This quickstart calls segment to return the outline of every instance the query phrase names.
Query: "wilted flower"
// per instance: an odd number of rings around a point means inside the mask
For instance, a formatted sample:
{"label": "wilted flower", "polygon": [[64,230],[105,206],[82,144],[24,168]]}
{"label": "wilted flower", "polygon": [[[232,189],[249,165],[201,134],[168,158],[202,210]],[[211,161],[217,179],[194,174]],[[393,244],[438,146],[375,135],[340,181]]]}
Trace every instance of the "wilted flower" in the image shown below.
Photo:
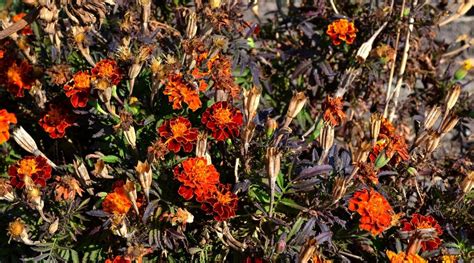
{"label": "wilted flower", "polygon": [[71,85],[68,84],[64,86],[64,89],[67,97],[69,97],[72,104],[74,108],[85,107],[87,103],[91,87],[91,77],[89,73],[85,71],[78,71],[73,77],[73,84]]}
{"label": "wilted flower", "polygon": [[199,97],[199,92],[194,87],[190,87],[187,83],[186,84],[180,74],[172,74],[168,76],[168,77],[163,94],[168,96],[169,102],[173,102],[173,109],[182,109],[182,102],[186,103],[191,110],[195,111],[201,107],[201,101]]}
{"label": "wilted flower", "polygon": [[183,226],[184,226],[188,223],[192,223],[194,220],[194,216],[189,212],[185,209],[178,208],[176,212],[177,213],[164,213],[161,217],[169,221],[173,225],[180,224]]}
{"label": "wilted flower", "polygon": [[212,133],[212,137],[218,141],[222,141],[227,139],[236,137],[239,135],[240,127],[243,122],[243,116],[241,112],[236,108],[232,107],[229,103],[224,101],[221,101],[214,104],[210,107],[203,113],[201,121]]}
{"label": "wilted flower", "polygon": [[4,178],[0,178],[0,200],[2,200],[13,201],[15,197],[15,193],[13,188],[8,179]]}
{"label": "wilted flower", "polygon": [[436,220],[431,216],[424,216],[418,213],[414,213],[410,221],[404,220],[401,222],[403,227],[402,228],[403,231],[413,231],[425,229],[432,229],[437,234],[430,239],[421,242],[422,251],[430,251],[438,248],[441,243],[441,239],[438,237],[443,234],[443,230]]}
{"label": "wilted flower", "polygon": [[57,176],[56,179],[57,183],[55,188],[56,196],[55,194],[55,199],[56,201],[65,200],[74,200],[76,195],[76,194],[82,197],[83,190],[80,186],[78,181],[73,177],[69,175],[68,175],[61,177]]}
{"label": "wilted flower", "polygon": [[6,77],[4,81],[6,81],[6,88],[17,97],[24,97],[24,90],[31,90],[34,80],[32,77],[33,68],[27,61],[23,61],[18,65],[17,62],[13,62],[8,68],[6,73]]}
{"label": "wilted flower", "polygon": [[353,22],[350,22],[346,19],[339,19],[329,24],[326,33],[331,39],[333,44],[338,45],[342,43],[340,42],[345,42],[348,44],[352,44],[356,37],[356,32],[359,32],[358,31],[355,27]]}
{"label": "wilted flower", "polygon": [[322,106],[323,114],[323,118],[325,121],[330,123],[331,125],[336,126],[340,124],[344,121],[345,117],[345,112],[344,114],[343,107],[342,98],[340,97],[336,97],[334,98],[327,96]]}
{"label": "wilted flower", "polygon": [[361,217],[359,227],[364,230],[368,231],[372,233],[372,235],[377,235],[381,233],[390,227],[392,222],[392,218],[393,212],[392,208],[386,199],[379,193],[372,189],[368,190],[366,189],[355,192],[353,196],[349,202],[349,210],[357,212]]}
{"label": "wilted flower", "polygon": [[191,152],[195,143],[197,139],[198,133],[197,129],[191,127],[191,122],[187,119],[180,116],[170,120],[166,120],[158,129],[159,135],[165,139],[166,139],[165,143],[168,147],[169,150],[178,153],[181,148],[186,152]]}
{"label": "wilted flower", "polygon": [[219,184],[217,188],[212,193],[202,204],[201,208],[206,212],[214,214],[214,219],[218,221],[224,221],[235,216],[235,212],[237,208],[238,200],[237,196],[231,192],[228,185]]}
{"label": "wilted flower", "polygon": [[210,194],[214,193],[217,184],[219,183],[219,174],[212,164],[208,164],[206,159],[201,157],[197,157],[195,158],[189,158],[185,160],[173,170],[175,178],[183,184],[179,188],[178,192],[184,199],[189,200],[195,196],[197,201],[201,202],[208,199]]}
{"label": "wilted flower", "polygon": [[127,194],[123,186],[123,184],[118,184],[114,189],[112,193],[108,193],[102,203],[102,207],[104,211],[111,214],[122,215],[126,214],[132,206],[132,203],[127,195]]}
{"label": "wilted flower", "polygon": [[357,178],[366,183],[370,182],[370,183],[374,184],[378,184],[378,177],[373,163],[359,163],[359,168]]}
{"label": "wilted flower", "polygon": [[228,94],[233,98],[237,98],[240,94],[240,88],[236,83],[235,85],[234,79],[232,75],[231,62],[231,58],[220,55],[217,55],[207,61],[209,62],[207,64],[209,72],[211,72],[211,78],[214,82],[213,86],[216,90],[220,90],[224,91]]}
{"label": "wilted flower", "polygon": [[386,252],[387,256],[390,261],[390,263],[427,263],[428,261],[424,259],[420,256],[418,254],[414,254],[410,253],[407,254],[403,251],[398,253],[398,254],[392,251],[388,250]]}
{"label": "wilted flower", "polygon": [[163,160],[165,156],[169,151],[167,144],[161,139],[158,139],[149,146],[147,150],[148,154],[147,158],[149,162],[154,162],[158,160]]}
{"label": "wilted flower", "polygon": [[32,244],[33,242],[28,238],[27,227],[23,221],[19,218],[18,218],[11,222],[10,222],[8,227],[7,232],[11,239],[12,239],[19,242],[21,241],[25,243],[26,244]]}
{"label": "wilted flower", "polygon": [[63,85],[70,79],[71,75],[71,70],[69,66],[65,64],[60,64],[62,65],[54,65],[50,68],[48,69],[46,73],[48,74],[51,79],[51,83],[55,85]]}
{"label": "wilted flower", "polygon": [[12,124],[16,124],[17,120],[15,114],[11,113],[4,109],[0,109],[0,144],[2,144],[10,139],[10,135],[9,131],[11,123]]}
{"label": "wilted flower", "polygon": [[10,176],[11,183],[14,187],[19,188],[23,188],[25,185],[25,177],[30,178],[35,185],[41,185],[43,188],[46,184],[46,182],[51,176],[52,167],[48,164],[46,159],[40,156],[27,156],[20,160],[15,164],[9,167],[8,172]]}
{"label": "wilted flower", "polygon": [[110,87],[119,83],[122,77],[116,61],[109,59],[104,59],[96,63],[96,64],[91,71],[91,80],[94,84],[96,88],[100,90],[104,90]]}
{"label": "wilted flower", "polygon": [[73,125],[74,123],[71,116],[67,110],[61,106],[50,104],[48,112],[42,117],[39,121],[40,126],[48,133],[51,138],[55,139],[64,137],[67,128]]}

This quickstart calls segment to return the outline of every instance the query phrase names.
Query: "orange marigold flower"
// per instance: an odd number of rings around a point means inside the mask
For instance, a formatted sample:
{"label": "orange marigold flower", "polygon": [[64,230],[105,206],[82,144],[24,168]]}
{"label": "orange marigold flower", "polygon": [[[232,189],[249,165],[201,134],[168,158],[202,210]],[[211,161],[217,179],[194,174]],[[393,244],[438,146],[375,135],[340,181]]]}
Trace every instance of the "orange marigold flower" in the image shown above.
{"label": "orange marigold flower", "polygon": [[322,107],[323,113],[324,111],[323,118],[324,120],[334,126],[336,126],[342,123],[345,118],[345,114],[343,110],[343,105],[342,98],[340,97],[333,98],[329,96],[327,96],[325,101],[323,102]]}
{"label": "orange marigold flower", "polygon": [[215,191],[205,201],[201,206],[204,211],[208,213],[214,213],[214,219],[218,221],[224,221],[235,216],[235,212],[237,208],[238,203],[238,199],[236,195],[230,191],[230,186],[228,185],[225,186],[221,184],[219,184]]}
{"label": "orange marigold flower", "polygon": [[129,198],[123,186],[123,182],[116,184],[112,193],[108,193],[102,203],[103,211],[112,214],[119,215],[123,215],[127,213],[130,209],[132,205],[132,203]]}
{"label": "orange marigold flower", "polygon": [[197,201],[200,202],[207,200],[210,195],[215,192],[216,186],[219,182],[219,174],[212,164],[208,164],[206,159],[201,157],[194,158],[189,158],[185,160],[179,165],[174,168],[174,175],[177,180],[183,184],[179,188],[178,192],[184,199],[189,200],[195,196]]}
{"label": "orange marigold flower", "polygon": [[428,261],[424,259],[420,256],[417,254],[408,254],[408,255],[404,252],[403,251],[399,253],[398,254],[392,251],[388,250],[387,249],[386,254],[387,256],[390,261],[390,263],[427,263]]}
{"label": "orange marigold flower", "polygon": [[9,131],[11,123],[12,124],[16,124],[17,120],[15,114],[7,112],[7,110],[5,109],[1,109],[0,112],[0,144],[2,144],[10,139],[10,135]]}
{"label": "orange marigold flower", "polygon": [[349,202],[349,210],[357,212],[361,217],[359,227],[372,233],[372,235],[377,235],[388,229],[391,225],[393,212],[392,208],[386,199],[379,193],[372,189],[370,189],[370,193],[367,189],[364,189],[359,191],[355,192],[353,196]]}
{"label": "orange marigold flower", "polygon": [[229,103],[224,101],[221,101],[214,104],[210,107],[206,109],[202,116],[202,122],[208,129],[212,131],[212,135],[216,140],[221,141],[238,136],[240,127],[243,122],[243,116],[241,112],[236,108],[232,107]]}
{"label": "orange marigold flower", "polygon": [[240,88],[234,81],[232,74],[231,63],[231,59],[228,57],[216,55],[207,62],[208,70],[210,72],[211,78],[214,82],[214,86],[216,90],[223,90],[229,94],[230,94],[232,98],[237,98],[240,94]]}
{"label": "orange marigold flower", "polygon": [[185,152],[191,152],[195,143],[197,139],[198,133],[198,129],[191,127],[191,122],[187,119],[181,116],[170,120],[166,120],[158,129],[159,135],[166,139],[165,143],[168,147],[169,150],[175,152],[175,153],[179,152],[182,147]]}
{"label": "orange marigold flower", "polygon": [[418,213],[414,213],[410,221],[406,220],[401,221],[403,227],[402,228],[403,231],[413,231],[423,229],[432,229],[436,232],[437,236],[434,236],[433,239],[421,242],[422,251],[429,251],[434,250],[440,246],[442,240],[438,237],[443,234],[443,230],[436,220],[431,216],[424,216]]}
{"label": "orange marigold flower", "polygon": [[18,65],[15,61],[10,65],[6,73],[6,84],[8,90],[13,93],[18,97],[24,97],[24,90],[30,90],[32,86],[33,81],[35,80],[31,77],[33,69],[31,65],[27,61],[23,61]]}
{"label": "orange marigold flower", "polygon": [[408,146],[407,146],[404,138],[398,135],[393,135],[391,139],[387,138],[378,141],[374,147],[369,155],[369,159],[374,163],[378,156],[384,149],[387,158],[391,158],[391,163],[396,164],[403,160],[408,160],[410,157],[408,151]]}
{"label": "orange marigold flower", "polygon": [[358,32],[353,22],[350,22],[346,19],[339,19],[328,25],[328,27],[326,33],[331,39],[333,44],[335,45],[339,45],[343,42],[346,42],[348,44],[352,44],[356,37],[356,32]]}
{"label": "orange marigold flower", "polygon": [[89,73],[85,71],[78,71],[73,77],[73,84],[71,85],[68,84],[63,87],[66,93],[66,96],[70,98],[71,103],[74,108],[85,107],[87,103],[91,87],[91,77]]}
{"label": "orange marigold flower", "polygon": [[202,104],[200,99],[198,90],[193,87],[191,87],[186,83],[184,81],[181,74],[172,74],[168,76],[168,80],[165,86],[165,91],[164,89],[163,94],[168,96],[169,102],[173,102],[173,109],[182,109],[182,102],[186,103],[191,110],[195,111],[200,108]]}
{"label": "orange marigold flower", "polygon": [[24,177],[30,177],[33,182],[37,185],[41,185],[43,188],[46,184],[46,182],[51,176],[52,167],[48,164],[46,159],[40,156],[27,156],[20,160],[15,164],[9,167],[8,172],[12,186],[19,188],[23,188],[25,185]]}
{"label": "orange marigold flower", "polygon": [[40,126],[48,133],[51,138],[55,139],[64,137],[67,128],[73,125],[73,120],[69,113],[66,109],[56,105],[51,104],[48,111],[39,121]]}
{"label": "orange marigold flower", "polygon": [[97,63],[91,71],[92,76],[92,80],[95,84],[98,89],[103,90],[113,85],[118,85],[122,77],[118,66],[116,60],[107,59],[103,59]]}
{"label": "orange marigold flower", "polygon": [[[30,26],[26,26],[20,31],[22,35],[32,35],[33,33],[33,32]],[[14,23],[19,21],[24,17],[26,16],[26,13],[22,13],[24,12],[20,13],[19,13],[12,17],[12,20]]]}
{"label": "orange marigold flower", "polygon": [[83,190],[81,188],[78,181],[73,177],[68,175],[61,177],[57,176],[56,179],[57,183],[55,188],[56,196],[55,194],[55,199],[56,201],[65,200],[74,200],[76,195],[76,194],[82,197]]}

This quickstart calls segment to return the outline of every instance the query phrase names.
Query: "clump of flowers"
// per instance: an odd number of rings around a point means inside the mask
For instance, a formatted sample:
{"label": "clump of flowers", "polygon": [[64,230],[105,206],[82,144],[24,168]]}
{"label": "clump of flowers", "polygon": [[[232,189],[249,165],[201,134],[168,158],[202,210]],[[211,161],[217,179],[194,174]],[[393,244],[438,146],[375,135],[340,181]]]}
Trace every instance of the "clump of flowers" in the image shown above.
{"label": "clump of flowers", "polygon": [[345,114],[343,110],[343,104],[342,99],[341,97],[337,97],[333,98],[327,95],[326,99],[322,105],[323,115],[323,119],[327,122],[334,126],[338,126],[339,125],[343,122],[345,118]]}
{"label": "clump of flowers", "polygon": [[44,129],[44,131],[48,133],[51,138],[55,139],[64,137],[67,128],[71,127],[74,123],[71,116],[68,111],[64,108],[60,106],[51,104],[48,111],[39,121],[40,126]]}
{"label": "clump of flowers", "polygon": [[444,233],[441,227],[438,223],[433,217],[428,215],[426,216],[416,213],[414,213],[410,221],[406,220],[402,220],[402,231],[414,231],[426,229],[434,229],[435,235],[431,240],[425,240],[421,242],[422,251],[429,251],[434,250],[439,247],[441,243],[441,239],[439,237]]}
{"label": "clump of flowers", "polygon": [[118,85],[122,77],[120,70],[115,60],[108,59],[104,59],[96,63],[96,64],[91,71],[91,80],[95,85],[96,88],[100,90],[104,90],[114,85]]}
{"label": "clump of flowers", "polygon": [[231,105],[228,102],[222,101],[214,104],[210,107],[206,109],[202,116],[202,122],[212,133],[212,137],[220,142],[229,138],[234,138],[238,136],[240,131],[240,127],[243,122],[243,116],[241,112],[236,108]]}
{"label": "clump of flowers", "polygon": [[354,193],[353,197],[349,200],[349,210],[356,212],[361,216],[359,227],[364,230],[371,232],[372,235],[378,235],[390,227],[392,222],[393,209],[385,198],[379,193],[372,189],[368,190],[364,189]]}
{"label": "clump of flowers", "polygon": [[165,89],[163,92],[163,94],[168,96],[169,102],[173,102],[173,109],[177,110],[178,109],[182,109],[182,104],[186,103],[191,110],[195,111],[200,108],[202,104],[199,95],[199,91],[193,87],[190,87],[184,80],[181,74],[170,74],[167,81],[165,85]]}
{"label": "clump of flowers", "polygon": [[33,67],[25,60],[18,64],[15,60],[9,67],[6,72],[6,77],[4,81],[6,81],[6,88],[13,94],[17,97],[24,97],[24,90],[31,90],[34,80],[32,76]]}
{"label": "clump of flowers", "polygon": [[326,33],[331,39],[333,44],[335,45],[339,45],[343,42],[347,43],[348,44],[352,44],[356,37],[356,34],[358,31],[353,22],[351,22],[346,19],[339,19],[335,21],[328,25]]}
{"label": "clump of flowers", "polygon": [[170,120],[166,120],[158,129],[159,135],[167,140],[163,143],[167,145],[169,150],[178,153],[181,148],[186,152],[191,152],[195,143],[197,139],[198,133],[197,129],[191,127],[191,122],[187,119],[183,117],[177,117]]}
{"label": "clump of flowers", "polygon": [[403,251],[399,253],[398,254],[392,251],[388,250],[387,249],[386,254],[387,256],[390,261],[390,263],[427,263],[428,261],[424,259],[420,256],[417,254],[409,253],[407,254]]}
{"label": "clump of flowers", "polygon": [[51,176],[52,169],[45,158],[41,156],[27,156],[20,160],[15,164],[9,167],[8,172],[12,186],[19,188],[23,188],[25,185],[25,177],[29,177],[35,185],[39,185],[43,187],[46,185],[46,182]]}
{"label": "clump of flowers", "polygon": [[74,108],[78,108],[85,107],[88,101],[89,96],[91,88],[91,75],[86,71],[80,71],[75,73],[73,77],[72,84],[66,84],[64,87],[65,92],[67,97],[69,97],[72,104]]}
{"label": "clump of flowers", "polygon": [[132,203],[127,194],[122,184],[118,184],[114,187],[113,192],[107,194],[102,203],[103,212],[104,211],[110,214],[117,215],[126,215],[132,206]]}
{"label": "clump of flowers", "polygon": [[11,113],[4,109],[0,109],[0,144],[2,144],[10,139],[10,135],[9,131],[11,123],[12,124],[16,124],[17,120],[15,114]]}

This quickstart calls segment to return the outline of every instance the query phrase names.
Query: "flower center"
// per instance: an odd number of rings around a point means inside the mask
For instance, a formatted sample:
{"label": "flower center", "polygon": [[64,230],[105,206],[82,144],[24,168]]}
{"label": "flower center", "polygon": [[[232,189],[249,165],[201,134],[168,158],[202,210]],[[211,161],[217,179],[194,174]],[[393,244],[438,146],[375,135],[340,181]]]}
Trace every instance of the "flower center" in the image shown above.
{"label": "flower center", "polygon": [[31,177],[32,175],[38,171],[36,164],[36,161],[33,159],[24,159],[20,161],[19,167],[17,170],[18,173],[21,174]]}
{"label": "flower center", "polygon": [[417,229],[428,229],[434,227],[428,222],[421,222],[417,225]]}
{"label": "flower center", "polygon": [[90,76],[86,73],[81,72],[81,73],[76,74],[74,77],[74,86],[79,89],[86,89],[90,88]]}
{"label": "flower center", "polygon": [[172,134],[173,132],[174,137],[180,137],[184,136],[185,132],[188,130],[187,126],[183,123],[176,123],[176,124],[171,126]]}
{"label": "flower center", "polygon": [[214,114],[214,118],[216,119],[217,124],[223,125],[231,122],[231,121],[232,114],[229,109],[224,109],[220,108],[222,109],[217,109]]}
{"label": "flower center", "polygon": [[102,65],[99,69],[98,75],[102,77],[108,78],[106,77],[111,77],[114,72],[114,67],[110,64],[107,63],[107,64]]}
{"label": "flower center", "polygon": [[9,231],[10,235],[16,237],[20,236],[24,229],[24,224],[21,222],[17,220],[17,221],[12,222],[9,227]]}

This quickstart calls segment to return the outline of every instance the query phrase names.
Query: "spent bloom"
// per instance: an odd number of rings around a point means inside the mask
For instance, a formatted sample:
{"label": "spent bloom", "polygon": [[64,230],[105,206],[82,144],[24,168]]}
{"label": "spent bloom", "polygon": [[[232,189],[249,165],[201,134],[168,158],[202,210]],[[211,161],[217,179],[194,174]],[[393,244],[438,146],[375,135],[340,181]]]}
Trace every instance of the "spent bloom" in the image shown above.
{"label": "spent bloom", "polygon": [[168,147],[169,150],[175,152],[175,153],[179,152],[182,147],[185,152],[191,152],[195,143],[197,139],[198,133],[197,129],[191,127],[191,122],[187,119],[183,117],[177,117],[170,120],[166,120],[158,129],[159,135],[165,139],[166,139],[165,143]]}
{"label": "spent bloom", "polygon": [[353,22],[351,22],[346,19],[339,19],[328,25],[328,27],[326,33],[331,39],[333,44],[335,45],[339,45],[343,42],[346,42],[348,44],[352,44],[356,37],[356,32],[359,32],[358,31]]}
{"label": "spent bloom", "polygon": [[64,86],[64,89],[67,97],[69,97],[72,104],[74,108],[85,107],[87,103],[91,87],[91,78],[90,74],[86,71],[80,71],[75,73],[73,77],[72,84],[68,84]]}
{"label": "spent bloom", "polygon": [[398,254],[392,251],[388,250],[387,249],[386,254],[387,256],[390,261],[390,263],[427,263],[428,261],[424,259],[420,256],[418,254],[414,254],[410,253],[407,254],[403,251],[398,253]]}
{"label": "spent bloom", "polygon": [[240,87],[236,84],[235,84],[233,76],[232,77],[231,61],[229,57],[222,56],[216,55],[208,61],[207,65],[208,67],[208,71],[210,72],[211,78],[214,82],[214,88],[217,90],[222,90],[231,95],[232,98],[237,98],[240,94]]}
{"label": "spent bloom", "polygon": [[432,229],[436,232],[435,236],[431,239],[422,241],[421,243],[422,251],[430,251],[435,249],[439,247],[441,243],[441,239],[439,237],[444,233],[441,227],[438,223],[433,217],[428,215],[426,216],[416,213],[414,213],[410,221],[406,220],[401,221],[402,225],[402,231],[413,231],[425,229]]}
{"label": "spent bloom", "polygon": [[16,124],[17,120],[15,114],[7,112],[7,110],[1,108],[0,113],[0,144],[2,144],[5,142],[9,140],[10,136],[9,130],[10,128],[10,124]]}
{"label": "spent bloom", "polygon": [[332,126],[336,126],[340,124],[344,121],[345,117],[345,114],[343,110],[343,104],[342,99],[341,97],[337,97],[333,98],[329,96],[327,96],[322,106],[323,114],[323,119],[327,122],[331,124]]}
{"label": "spent bloom", "polygon": [[51,104],[48,111],[39,121],[40,126],[48,133],[51,138],[55,139],[64,137],[67,128],[73,125],[74,123],[71,116],[68,111],[64,108],[60,106]]}
{"label": "spent bloom", "polygon": [[377,235],[381,233],[390,227],[392,222],[392,218],[393,212],[392,208],[386,199],[379,193],[372,189],[368,190],[366,189],[355,192],[353,196],[349,202],[349,210],[357,212],[361,217],[359,227],[364,230],[368,231],[372,233],[372,235]]}
{"label": "spent bloom", "polygon": [[48,164],[46,159],[41,156],[27,156],[20,160],[15,164],[9,167],[8,172],[12,186],[19,188],[23,188],[25,185],[25,177],[29,177],[35,185],[41,185],[43,188],[46,184],[46,182],[51,176],[52,167]]}
{"label": "spent bloom", "polygon": [[202,116],[202,122],[212,133],[212,137],[218,141],[222,141],[231,138],[238,137],[240,128],[243,122],[243,116],[241,112],[236,108],[232,106],[227,102],[221,101],[214,104],[210,107],[206,109]]}
{"label": "spent bloom", "polygon": [[178,192],[184,199],[189,200],[195,196],[197,201],[201,202],[209,198],[209,197],[214,191],[219,181],[219,174],[212,164],[208,164],[206,159],[201,157],[194,158],[189,158],[185,160],[179,165],[174,168],[174,175],[177,180],[183,184],[179,188]]}
{"label": "spent bloom", "polygon": [[57,176],[56,179],[57,183],[55,189],[55,194],[56,192],[55,199],[56,201],[65,200],[74,200],[75,196],[78,195],[82,197],[83,190],[80,186],[78,181],[73,177],[69,175],[68,175],[61,177]]}

